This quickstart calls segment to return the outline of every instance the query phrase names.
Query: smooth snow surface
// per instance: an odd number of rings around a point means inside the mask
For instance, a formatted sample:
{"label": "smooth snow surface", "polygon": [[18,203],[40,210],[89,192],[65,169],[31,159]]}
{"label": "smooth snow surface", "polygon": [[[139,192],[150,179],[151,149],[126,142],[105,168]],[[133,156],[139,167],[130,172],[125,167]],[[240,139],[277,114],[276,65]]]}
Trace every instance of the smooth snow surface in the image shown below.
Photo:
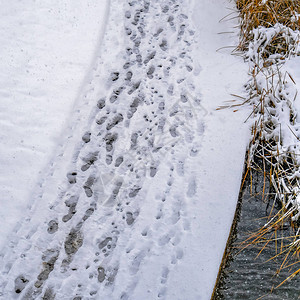
{"label": "smooth snow surface", "polygon": [[[37,2],[4,4],[5,10],[1,12],[1,29],[4,33],[9,23],[10,33],[1,35],[1,55],[8,59],[0,64],[4,71],[1,78],[1,149],[1,186],[3,190],[0,215],[8,223],[1,232],[0,297],[10,299],[210,299],[236,206],[249,130],[243,123],[249,111],[215,110],[233,97],[229,93],[240,94],[248,72],[242,60],[231,55],[229,47],[238,43],[238,32],[233,21],[219,21],[234,9],[232,2],[206,0],[128,1],[113,0],[80,2],[58,1],[44,2],[37,7]],[[10,64],[11,54],[15,61]]]}
{"label": "smooth snow surface", "polygon": [[27,1],[1,1],[0,20],[0,71],[0,187],[1,191],[0,206],[0,216],[4,226],[0,226],[0,249],[4,244],[6,236],[12,229],[17,221],[22,217],[36,186],[41,183],[46,171],[49,167],[49,162],[57,148],[63,128],[67,125],[67,121],[86,74],[94,57],[96,48],[101,46],[101,29],[105,28],[106,20],[107,1],[87,0],[80,0],[75,2],[54,0],[38,1],[31,0]]}

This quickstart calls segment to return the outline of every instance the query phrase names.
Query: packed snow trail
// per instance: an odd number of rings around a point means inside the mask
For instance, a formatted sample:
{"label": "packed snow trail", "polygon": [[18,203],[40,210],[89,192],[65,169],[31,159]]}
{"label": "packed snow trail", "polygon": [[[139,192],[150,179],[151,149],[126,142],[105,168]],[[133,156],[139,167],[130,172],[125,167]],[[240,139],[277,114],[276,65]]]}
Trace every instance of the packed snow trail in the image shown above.
{"label": "packed snow trail", "polygon": [[[58,183],[58,194],[54,195],[55,187],[51,178],[55,172],[59,172],[60,164],[55,163],[29,211],[23,213],[27,216],[13,234],[10,243],[1,253],[2,262],[0,283],[2,299],[147,299],[166,298],[168,294],[168,278],[184,255],[184,246],[181,242],[183,236],[190,231],[190,216],[187,209],[189,199],[197,198],[197,181],[193,173],[193,160],[198,154],[204,127],[201,120],[206,113],[200,102],[200,94],[195,85],[192,53],[195,42],[189,0],[151,1],[129,1],[125,4],[112,0],[109,19],[101,55],[93,71],[94,75],[85,96],[91,108],[89,119],[80,119],[81,125],[74,124],[74,135],[64,148],[63,156],[68,157],[68,151],[73,148],[69,169],[63,183]],[[80,140],[75,133],[81,130],[83,121],[87,125]]]}
{"label": "packed snow trail", "polygon": [[[245,149],[248,142],[247,128],[241,125],[248,115],[247,111],[233,114],[230,110],[215,111],[228,98],[229,93],[242,94],[241,89],[247,78],[247,71],[240,59],[231,55],[226,46],[238,43],[237,23],[220,21],[227,13],[228,0],[208,0],[128,1],[112,0],[108,2],[107,23],[100,31],[105,30],[105,35],[99,34],[99,45],[90,70],[85,79],[72,116],[67,122],[70,127],[63,132],[64,139],[56,141],[57,151],[40,178],[29,199],[25,195],[23,201],[28,203],[28,209],[9,236],[6,247],[0,250],[0,299],[7,299],[187,299],[210,299],[235,210],[241,180]],[[20,177],[9,176],[17,184]]]}

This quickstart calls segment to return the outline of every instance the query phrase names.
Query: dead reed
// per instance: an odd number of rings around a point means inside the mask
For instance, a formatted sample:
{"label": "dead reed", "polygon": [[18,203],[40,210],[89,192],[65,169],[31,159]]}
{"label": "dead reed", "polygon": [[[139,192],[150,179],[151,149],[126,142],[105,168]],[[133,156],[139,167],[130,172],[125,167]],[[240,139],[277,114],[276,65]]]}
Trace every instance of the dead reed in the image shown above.
{"label": "dead reed", "polygon": [[[300,11],[300,2],[296,0],[237,0],[236,3],[238,10],[239,8],[241,19],[241,39],[240,48],[243,49],[247,46],[249,41],[252,37],[252,30],[261,26],[267,28],[273,27],[276,24],[281,24],[294,30],[300,30],[300,21],[299,17]],[[278,44],[280,41],[279,37],[276,42],[274,39],[274,44]]]}
{"label": "dead reed", "polygon": [[[299,55],[300,0],[236,0],[236,4],[240,14],[241,24],[240,43],[235,51],[242,51],[251,68],[251,75],[246,87],[249,97],[243,99],[243,104],[247,103],[254,109],[248,119],[253,118],[252,137],[249,145],[246,176],[251,175],[252,171],[258,169],[263,173],[264,183],[267,182],[274,195],[273,203],[279,203],[280,207],[278,211],[272,209],[266,224],[256,232],[252,233],[241,245],[242,249],[251,246],[260,246],[260,252],[264,250],[271,240],[275,242],[276,248],[274,258],[282,257],[282,264],[278,271],[300,262],[300,140],[299,125],[296,119],[298,114],[293,104],[297,96],[297,92],[292,74],[282,71],[286,59],[292,56]],[[284,245],[277,234],[288,223],[293,233]],[[300,273],[300,269],[297,269],[282,283],[278,287]],[[271,192],[264,189],[264,194]]]}

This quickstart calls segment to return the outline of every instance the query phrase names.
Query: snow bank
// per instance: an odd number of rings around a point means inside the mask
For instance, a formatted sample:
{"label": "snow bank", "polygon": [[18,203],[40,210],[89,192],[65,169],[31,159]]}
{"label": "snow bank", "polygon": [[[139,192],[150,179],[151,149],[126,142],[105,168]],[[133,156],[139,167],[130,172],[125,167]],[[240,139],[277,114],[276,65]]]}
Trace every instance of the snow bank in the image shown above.
{"label": "snow bank", "polygon": [[[243,84],[247,79],[247,67],[241,58],[231,55],[231,52],[238,43],[238,35],[237,20],[229,20],[230,16],[221,21],[225,16],[235,10],[234,4],[226,1],[208,1],[195,1],[194,12],[194,20],[198,30],[198,50],[195,54],[199,64],[198,82],[201,86],[202,100],[201,104],[207,113],[205,117],[205,127],[201,150],[198,156],[198,161],[193,163],[194,174],[199,184],[198,199],[189,206],[193,213],[192,227],[193,237],[189,236],[184,242],[187,250],[181,264],[172,275],[171,279],[174,297],[181,294],[189,295],[188,299],[210,299],[229,233],[235,211],[243,170],[245,153],[249,140],[250,133],[248,124],[243,124],[250,112],[247,108],[240,108],[236,113],[229,109],[215,111],[218,107],[224,105],[225,101],[234,99],[230,94],[237,94],[243,96]],[[184,287],[180,282],[183,273],[189,285]],[[196,290],[189,290],[189,286],[197,287]]]}
{"label": "snow bank", "polygon": [[32,193],[48,164],[59,141],[60,136],[68,118],[90,65],[96,47],[100,43],[101,29],[105,24],[105,13],[107,1],[90,0],[86,1],[63,1],[55,0],[37,1],[7,1],[1,5],[0,18],[0,67],[1,71],[0,78],[0,185],[1,192],[0,205],[0,217],[3,223],[0,229],[0,249],[6,236],[20,217],[31,197]]}
{"label": "snow bank", "polygon": [[[40,25],[34,30],[40,37],[19,43],[28,50],[36,43],[34,56],[30,56],[36,64],[36,78],[47,78],[47,83],[20,76],[18,93],[26,88],[35,98],[26,97],[22,104],[23,116],[12,118],[15,107],[3,104],[3,117],[7,120],[14,135],[10,146],[8,131],[3,130],[2,153],[6,154],[6,169],[13,167],[18,179],[14,184],[12,170],[5,179],[6,170],[1,172],[1,185],[8,189],[5,204],[12,198],[11,206],[3,206],[2,213],[9,212],[4,220],[10,220],[10,229],[34,193],[34,205],[26,210],[26,216],[1,252],[2,261],[0,283],[3,295],[10,297],[56,294],[57,298],[72,297],[115,299],[210,299],[234,214],[241,180],[245,151],[249,138],[249,128],[243,123],[249,113],[245,106],[237,111],[216,109],[232,98],[231,93],[242,95],[243,84],[247,78],[247,69],[242,59],[231,55],[231,50],[238,42],[238,29],[235,22],[226,20],[220,21],[226,14],[227,0],[181,1],[129,1],[113,0],[111,4],[110,14],[102,46],[97,49],[97,57],[89,70],[89,63],[97,43],[97,22],[89,24],[97,10],[102,11],[101,4],[92,6],[56,2],[54,19],[46,18],[49,11],[40,8],[41,13],[28,12],[25,18],[28,23],[37,18],[33,24],[48,24],[47,30]],[[24,151],[14,160],[8,148],[17,147],[23,149],[20,139],[30,146],[27,155]],[[73,13],[82,21],[80,33],[76,36],[72,30]],[[40,193],[32,192],[35,182],[41,183],[38,173],[45,169],[44,182]],[[70,53],[65,56],[55,46],[65,42]],[[74,115],[64,123],[77,97]],[[82,82],[85,72],[89,71],[90,79]],[[62,127],[64,140],[58,139]],[[20,54],[19,59],[26,61],[26,55]],[[235,9],[232,2],[227,13]],[[62,10],[64,18],[56,18]],[[55,160],[50,158],[54,150],[56,154]],[[7,67],[7,73],[17,73]],[[11,97],[6,90],[6,102]],[[31,133],[25,138],[24,129]],[[82,39],[77,49],[79,35]],[[91,12],[82,16],[81,11]],[[77,67],[71,64],[76,59]],[[13,10],[13,3],[7,8]],[[195,25],[191,20],[192,11]]]}

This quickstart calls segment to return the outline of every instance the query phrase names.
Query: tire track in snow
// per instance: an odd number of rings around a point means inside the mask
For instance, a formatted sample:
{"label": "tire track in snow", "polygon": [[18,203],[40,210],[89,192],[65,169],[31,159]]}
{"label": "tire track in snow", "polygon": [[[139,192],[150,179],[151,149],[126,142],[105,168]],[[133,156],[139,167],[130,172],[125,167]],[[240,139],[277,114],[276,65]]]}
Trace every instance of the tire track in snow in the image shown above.
{"label": "tire track in snow", "polygon": [[[66,176],[66,184],[56,199],[42,213],[47,220],[41,224],[32,221],[41,211],[29,212],[26,223],[19,230],[8,248],[1,253],[4,265],[1,269],[1,294],[12,299],[49,299],[69,297],[73,299],[96,299],[114,296],[121,299],[132,299],[139,282],[141,269],[155,257],[156,253],[162,252],[166,254],[164,262],[156,262],[159,273],[157,290],[153,292],[157,298],[166,298],[168,275],[185,253],[180,244],[182,234],[190,229],[185,209],[187,198],[195,196],[197,187],[190,171],[185,171],[185,160],[197,155],[199,144],[199,137],[202,133],[200,101],[193,80],[193,69],[192,50],[194,35],[190,20],[187,0],[145,1],[111,2],[111,14],[106,34],[105,49],[95,69],[95,77],[86,96],[95,102],[85,131],[75,147],[70,169]],[[124,40],[114,31],[116,22],[123,21]],[[96,92],[98,84],[105,85],[100,96]],[[116,54],[116,58],[104,57],[111,51]],[[153,214],[149,213],[149,220],[144,217],[149,207]]]}

